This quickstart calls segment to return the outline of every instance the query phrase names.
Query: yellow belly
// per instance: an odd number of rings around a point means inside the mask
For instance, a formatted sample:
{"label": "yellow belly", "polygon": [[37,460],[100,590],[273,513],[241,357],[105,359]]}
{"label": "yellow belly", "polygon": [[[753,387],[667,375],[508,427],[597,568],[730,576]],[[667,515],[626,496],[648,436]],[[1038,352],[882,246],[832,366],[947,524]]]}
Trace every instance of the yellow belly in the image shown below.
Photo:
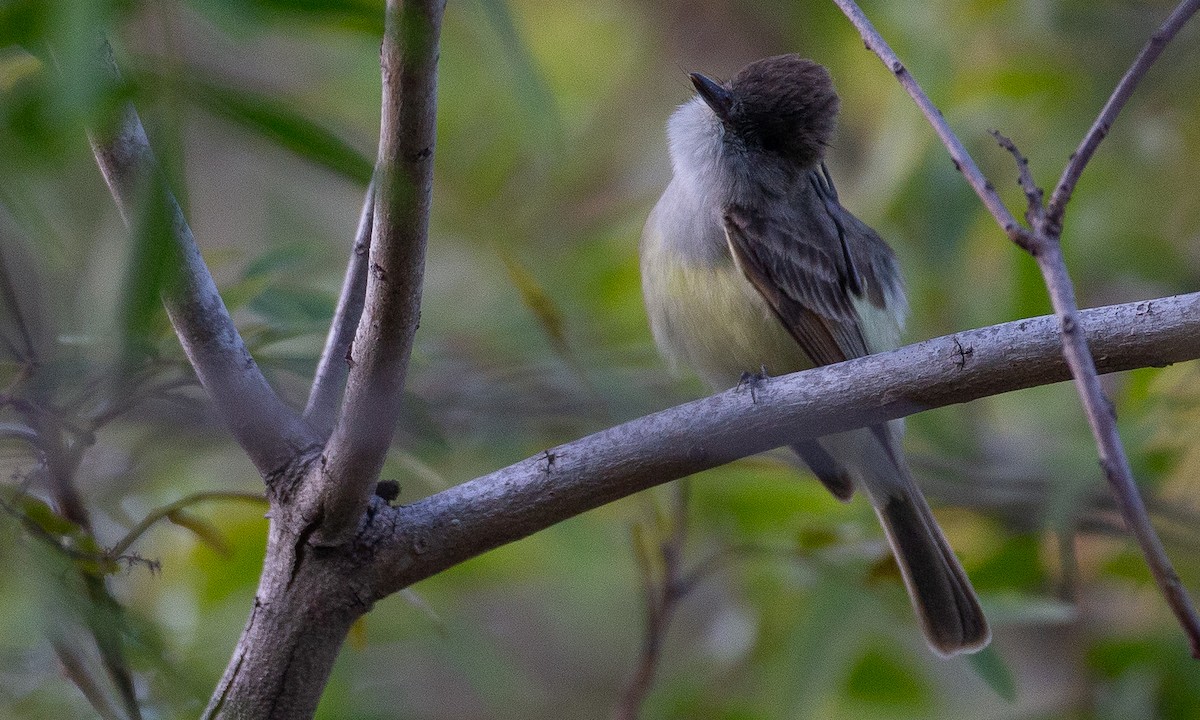
{"label": "yellow belly", "polygon": [[736,384],[744,372],[758,373],[763,366],[770,375],[781,375],[809,368],[812,364],[761,296],[731,260],[713,265],[683,263],[677,254],[652,243],[643,248],[642,269],[644,294],[653,333],[660,350],[673,364],[690,368],[715,389],[724,389]]}

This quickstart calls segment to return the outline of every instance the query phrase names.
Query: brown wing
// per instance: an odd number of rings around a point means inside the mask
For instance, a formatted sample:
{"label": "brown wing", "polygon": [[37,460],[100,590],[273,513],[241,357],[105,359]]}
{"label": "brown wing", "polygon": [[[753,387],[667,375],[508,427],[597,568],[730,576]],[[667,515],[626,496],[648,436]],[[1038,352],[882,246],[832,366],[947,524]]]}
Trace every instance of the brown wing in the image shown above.
{"label": "brown wing", "polygon": [[733,204],[725,209],[726,240],[739,266],[815,365],[831,364],[869,353],[851,297],[865,295],[882,307],[884,296],[878,270],[894,272],[894,266],[876,267],[873,244],[879,245],[890,262],[890,249],[867,227],[842,208],[821,168],[808,172],[804,182],[787,202],[752,208]]}

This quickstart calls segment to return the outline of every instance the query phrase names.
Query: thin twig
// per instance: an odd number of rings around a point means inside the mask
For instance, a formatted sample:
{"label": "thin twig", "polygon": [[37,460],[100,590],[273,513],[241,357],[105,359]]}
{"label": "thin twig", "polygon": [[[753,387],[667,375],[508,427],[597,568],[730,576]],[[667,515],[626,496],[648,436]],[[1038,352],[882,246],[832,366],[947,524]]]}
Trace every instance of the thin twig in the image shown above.
{"label": "thin twig", "polygon": [[95,432],[122,415],[134,409],[144,402],[153,398],[166,398],[171,395],[171,391],[196,384],[194,378],[188,377],[167,380],[145,387],[134,389],[118,401],[99,408],[86,422],[87,430],[91,432]]}
{"label": "thin twig", "polygon": [[1099,145],[1109,132],[1114,121],[1138,85],[1169,42],[1200,7],[1200,0],[1183,0],[1145,44],[1134,61],[1116,87],[1077,149],[1071,156],[1057,185],[1051,195],[1047,211],[1047,218],[1052,229],[1060,227],[1066,206],[1083,171]]}
{"label": "thin twig", "polygon": [[151,527],[160,520],[187,507],[201,502],[214,501],[234,501],[260,503],[266,503],[266,499],[262,494],[245,492],[223,491],[205,491],[191,494],[151,512],[132,528],[108,552],[108,556],[113,559],[123,556],[134,543]]}
{"label": "thin twig", "polygon": [[321,357],[320,357],[304,413],[304,417],[320,436],[327,437],[332,430],[349,368],[353,340],[363,310],[367,277],[368,258],[371,240],[376,190],[376,185],[373,179],[368,187],[359,220],[338,303]]}
{"label": "thin twig", "polygon": [[337,544],[354,528],[362,515],[382,466],[399,418],[408,363],[419,318],[432,192],[436,113],[437,67],[444,0],[388,0],[381,60],[383,84],[380,141],[377,168],[378,193],[374,213],[365,304],[352,346],[351,365],[341,412],[327,445],[318,489],[321,524],[315,531],[314,542]]}
{"label": "thin twig", "polygon": [[951,129],[943,116],[888,44],[853,0],[833,0],[859,31],[866,47],[878,56],[916,103],[948,150],[954,164],[1010,238],[1023,248],[1028,234],[1003,202],[992,183],[988,181],[963,145]]}
{"label": "thin twig", "polygon": [[[683,551],[686,543],[688,519],[687,512],[688,485],[686,480],[680,480],[673,487],[671,525],[667,536],[658,543],[657,550],[661,563],[656,563],[645,554],[648,550],[640,533],[634,533],[634,548],[640,570],[645,600],[645,624],[641,651],[636,665],[621,693],[613,716],[615,720],[637,720],[658,670],[667,633],[678,606],[695,586],[683,570]],[[655,573],[655,567],[661,567],[661,573]]]}
{"label": "thin twig", "polygon": [[[66,423],[52,412],[28,402],[17,403],[37,437],[35,441],[41,452],[41,460],[47,472],[50,492],[58,512],[80,528],[83,533],[93,536],[90,516],[74,481],[84,449],[80,442],[70,447],[64,437]],[[82,619],[95,641],[103,663],[114,685],[120,694],[127,716],[133,720],[141,718],[131,671],[126,663],[122,635],[98,613],[90,613]],[[81,566],[77,568],[91,604],[96,607],[115,607],[117,603],[108,592],[103,577]],[[33,533],[51,541],[56,548],[66,550],[57,538],[52,537],[30,519],[26,518],[25,527],[36,526],[42,533]],[[6,512],[16,510],[4,503]]]}
{"label": "thin twig", "polygon": [[1013,157],[1018,169],[1018,184],[1026,195],[1027,203],[1025,218],[1031,227],[1035,227],[1042,219],[1044,215],[1044,192],[1036,183],[1031,173],[1028,160],[1010,139],[996,130],[990,130],[991,133],[1001,147],[1008,151]]}
{"label": "thin twig", "polygon": [[[1080,317],[1073,285],[1066,267],[1059,240],[1062,225],[1051,213],[1031,204],[1032,231],[1014,225],[1013,216],[986,180],[983,186],[977,185],[982,176],[940,114],[933,110],[926,95],[852,0],[834,0],[863,36],[868,48],[876,52],[918,103],[960,168],[970,168],[964,174],[1010,239],[1036,259],[1059,323],[1062,351],[1073,378],[1097,446],[1100,463],[1121,513],[1140,547],[1155,580],[1189,640],[1193,656],[1200,659],[1200,619],[1153,528],[1134,480],[1129,462],[1118,433],[1111,403],[1104,395],[1087,341],[1080,328]],[[1052,198],[1051,208],[1057,208],[1058,218],[1080,173],[1114,117],[1162,48],[1193,12],[1200,0],[1184,0],[1139,56],[1106,105],[1094,128],[1096,139],[1081,146],[1082,154],[1072,160]],[[1021,154],[1012,148],[1020,166]],[[1027,176],[1027,169],[1022,167],[1022,177]]]}
{"label": "thin twig", "polygon": [[17,423],[9,423],[0,423],[0,438],[4,438],[21,440],[31,445],[36,449],[38,448],[38,439],[37,432],[31,427]]}
{"label": "thin twig", "polygon": [[96,681],[89,672],[85,664],[64,641],[54,640],[51,644],[60,663],[63,674],[79,689],[92,707],[103,720],[122,720],[120,713],[114,708]]}
{"label": "thin twig", "polygon": [[104,577],[81,570],[80,574],[93,609],[107,609],[113,611],[111,615],[101,612],[89,612],[83,619],[96,643],[102,662],[111,680],[118,691],[127,716],[131,720],[140,720],[142,716],[131,671],[125,656],[124,633],[121,627],[120,606],[108,591]]}
{"label": "thin twig", "polygon": [[18,355],[18,359],[29,364],[36,364],[38,360],[37,349],[21,308],[18,296],[10,275],[8,265],[0,245],[0,292],[9,310],[24,345],[24,352]]}

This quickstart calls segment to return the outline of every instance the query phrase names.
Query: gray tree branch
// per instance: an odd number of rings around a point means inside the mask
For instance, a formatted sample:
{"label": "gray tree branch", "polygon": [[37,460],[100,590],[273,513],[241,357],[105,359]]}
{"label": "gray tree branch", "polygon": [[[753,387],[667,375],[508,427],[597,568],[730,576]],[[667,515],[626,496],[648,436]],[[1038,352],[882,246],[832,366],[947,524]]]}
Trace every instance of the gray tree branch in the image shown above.
{"label": "gray tree branch", "polygon": [[327,438],[332,431],[348,372],[353,340],[362,314],[367,280],[367,265],[372,232],[376,190],[373,179],[367,190],[338,303],[321,357],[320,357],[304,413],[304,417],[322,438]]}
{"label": "gray tree branch", "polygon": [[301,454],[313,452],[319,441],[300,416],[279,399],[248,352],[222,300],[188,226],[155,161],[143,125],[132,105],[126,105],[114,133],[108,136],[90,135],[94,155],[127,226],[132,224],[144,202],[163,202],[171,220],[171,235],[178,252],[180,272],[175,283],[164,292],[163,301],[180,342],[203,387],[233,435],[262,475],[269,479]]}
{"label": "gray tree branch", "polygon": [[1066,206],[1083,171],[1101,142],[1108,134],[1114,121],[1136,88],[1166,46],[1182,27],[1200,7],[1200,0],[1184,0],[1176,8],[1157,31],[1149,39],[1116,87],[1077,149],[1072,155],[1051,197],[1046,212],[1047,220],[1051,227],[1060,229]]}
{"label": "gray tree branch", "polygon": [[400,413],[407,366],[419,318],[432,189],[436,115],[437,66],[444,0],[388,0],[381,60],[383,84],[380,141],[377,165],[378,194],[375,205],[365,304],[352,347],[349,373],[343,406],[317,471],[318,503],[313,515],[322,518],[313,538],[317,544],[336,544],[352,533],[370,498],[370,489],[379,476]]}
{"label": "gray tree branch", "polygon": [[1152,525],[1133,478],[1129,462],[1117,429],[1111,403],[1103,393],[1086,339],[1080,329],[1080,318],[1074,288],[1061,251],[1062,213],[1076,183],[1097,145],[1107,133],[1112,121],[1161,50],[1200,5],[1200,0],[1184,0],[1142,51],[1115,90],[1077,152],[1069,162],[1048,207],[1042,206],[1042,192],[1034,185],[1023,157],[1012,142],[997,133],[997,140],[1012,153],[1021,172],[1020,182],[1029,203],[1026,214],[1033,230],[1020,226],[926,95],[853,0],[834,0],[856,27],[866,43],[894,73],[924,113],[947,148],[958,167],[1009,238],[1035,258],[1059,321],[1063,355],[1073,378],[1097,446],[1100,463],[1128,528],[1137,540],[1155,580],[1189,640],[1193,657],[1200,658],[1200,617],[1177,576]]}
{"label": "gray tree branch", "polygon": [[[565,519],[648,488],[801,439],[861,427],[934,408],[1071,378],[1062,354],[1057,318],[1044,316],[944,336],[884,353],[769,380],[755,389],[739,388],[643,417],[544,452],[536,456],[403,507],[376,511],[367,532],[380,536],[372,580],[373,599],[380,598],[485,551],[529,535]],[[1200,357],[1200,292],[1191,294],[1087,310],[1081,314],[1081,324],[1102,373],[1168,364]]]}

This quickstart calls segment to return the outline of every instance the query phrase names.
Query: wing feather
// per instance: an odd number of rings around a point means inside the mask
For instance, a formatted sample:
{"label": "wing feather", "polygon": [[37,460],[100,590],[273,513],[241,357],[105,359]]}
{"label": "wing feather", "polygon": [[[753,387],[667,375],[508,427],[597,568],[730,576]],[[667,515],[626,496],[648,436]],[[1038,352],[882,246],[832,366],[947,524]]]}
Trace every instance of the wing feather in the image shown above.
{"label": "wing feather", "polygon": [[891,297],[903,298],[891,249],[872,230],[841,206],[823,165],[808,172],[787,203],[772,204],[765,208],[734,205],[725,208],[724,221],[729,250],[744,274],[766,300],[780,320],[815,365],[830,364],[868,354],[868,346],[855,302],[865,297],[871,304],[882,309]]}

